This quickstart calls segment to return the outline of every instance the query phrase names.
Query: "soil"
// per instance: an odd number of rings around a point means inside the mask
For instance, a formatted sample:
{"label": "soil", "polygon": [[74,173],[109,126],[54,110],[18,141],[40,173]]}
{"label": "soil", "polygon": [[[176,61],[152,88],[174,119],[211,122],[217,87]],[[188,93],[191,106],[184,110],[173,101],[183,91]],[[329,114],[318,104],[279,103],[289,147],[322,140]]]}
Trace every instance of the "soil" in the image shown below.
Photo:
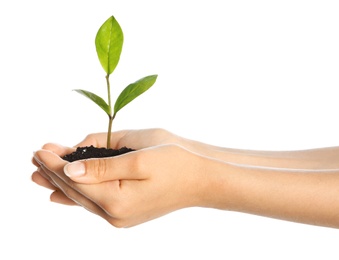
{"label": "soil", "polygon": [[75,152],[66,155],[61,158],[70,162],[71,162],[84,159],[97,158],[102,158],[115,156],[124,154],[129,152],[134,151],[134,149],[123,147],[119,149],[115,149],[99,148],[92,146],[88,146],[84,147],[78,147]]}

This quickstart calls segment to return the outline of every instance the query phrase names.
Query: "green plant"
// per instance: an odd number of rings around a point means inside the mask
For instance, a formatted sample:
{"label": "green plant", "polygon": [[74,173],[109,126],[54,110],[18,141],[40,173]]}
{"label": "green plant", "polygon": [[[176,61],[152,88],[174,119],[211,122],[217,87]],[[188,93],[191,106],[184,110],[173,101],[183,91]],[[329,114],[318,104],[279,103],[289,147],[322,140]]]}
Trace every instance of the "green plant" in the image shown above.
{"label": "green plant", "polygon": [[90,99],[105,111],[109,118],[107,137],[107,148],[110,148],[110,142],[113,120],[115,119],[117,112],[137,97],[149,89],[155,82],[157,78],[157,75],[152,75],[142,78],[135,82],[128,85],[120,94],[116,100],[114,106],[112,106],[111,97],[111,89],[109,77],[115,69],[119,61],[124,39],[123,32],[119,24],[115,18],[112,16],[106,20],[102,26],[98,30],[95,40],[96,51],[101,64],[106,73],[106,79],[108,100],[107,104],[104,99],[93,93],[82,89],[76,89],[74,90]]}

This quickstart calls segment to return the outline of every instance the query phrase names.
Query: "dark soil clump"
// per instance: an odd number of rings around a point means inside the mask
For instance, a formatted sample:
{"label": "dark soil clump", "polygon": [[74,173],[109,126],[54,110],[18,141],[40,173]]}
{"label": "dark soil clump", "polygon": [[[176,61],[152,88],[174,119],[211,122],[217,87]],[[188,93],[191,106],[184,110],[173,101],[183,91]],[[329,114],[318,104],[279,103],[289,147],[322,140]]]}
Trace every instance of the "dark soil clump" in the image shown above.
{"label": "dark soil clump", "polygon": [[66,155],[62,157],[62,159],[71,162],[84,159],[97,158],[102,158],[115,156],[124,154],[135,150],[125,147],[123,147],[119,149],[115,149],[99,148],[92,146],[87,146],[85,147],[78,147],[75,152]]}

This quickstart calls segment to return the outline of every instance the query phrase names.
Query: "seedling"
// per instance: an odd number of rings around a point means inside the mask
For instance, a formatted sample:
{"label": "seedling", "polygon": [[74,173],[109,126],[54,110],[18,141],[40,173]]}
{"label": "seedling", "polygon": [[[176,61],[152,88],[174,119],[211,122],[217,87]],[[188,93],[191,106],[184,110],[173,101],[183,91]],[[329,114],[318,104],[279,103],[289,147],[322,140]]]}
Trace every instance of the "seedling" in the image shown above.
{"label": "seedling", "polygon": [[107,94],[108,102],[99,96],[91,92],[80,89],[76,89],[74,90],[90,99],[106,112],[109,119],[107,135],[107,148],[110,148],[112,125],[118,111],[120,111],[125,106],[137,97],[149,89],[155,82],[157,78],[157,75],[152,75],[144,77],[128,85],[120,94],[116,100],[114,106],[112,106],[111,97],[111,89],[109,77],[113,72],[118,64],[122,50],[124,37],[123,32],[119,24],[115,18],[112,16],[105,21],[98,31],[95,40],[96,51],[101,64],[106,73]]}

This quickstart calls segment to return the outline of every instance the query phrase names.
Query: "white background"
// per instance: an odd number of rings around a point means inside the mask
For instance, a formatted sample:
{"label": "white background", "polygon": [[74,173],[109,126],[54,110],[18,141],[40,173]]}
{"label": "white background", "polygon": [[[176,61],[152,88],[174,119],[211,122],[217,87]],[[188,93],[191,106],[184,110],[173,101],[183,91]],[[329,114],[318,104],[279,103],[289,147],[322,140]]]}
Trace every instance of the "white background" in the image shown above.
{"label": "white background", "polygon": [[98,217],[78,207],[67,207],[49,202],[49,192],[31,182],[30,177],[35,168],[30,162],[33,152],[47,142],[56,142],[71,146],[83,139],[88,133],[106,131],[107,116],[88,100],[71,90],[81,88],[105,95],[104,73],[97,59],[94,43],[95,34],[100,26],[109,16],[114,15],[121,25],[125,35],[125,42],[120,63],[112,76],[113,98],[128,84],[144,76],[155,73],[159,75],[157,82],[149,91],[118,113],[113,129],[162,127],[182,136],[225,147],[270,150],[300,149],[339,145],[338,95],[339,77],[339,4],[335,1],[216,1],[177,1],[128,0],[66,1],[13,0],[0,2],[0,20],[1,154],[1,188],[0,259],[331,259],[339,259],[339,230],[305,225],[239,213],[197,208],[181,210],[144,224],[128,229],[116,229]]}

